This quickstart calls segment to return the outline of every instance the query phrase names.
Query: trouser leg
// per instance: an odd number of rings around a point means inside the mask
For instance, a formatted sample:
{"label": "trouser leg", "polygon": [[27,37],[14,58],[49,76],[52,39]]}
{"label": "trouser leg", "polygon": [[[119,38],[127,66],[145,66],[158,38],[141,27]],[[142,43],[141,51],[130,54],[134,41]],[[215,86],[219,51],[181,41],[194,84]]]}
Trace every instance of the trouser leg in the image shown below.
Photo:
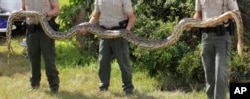
{"label": "trouser leg", "polygon": [[215,77],[215,61],[214,52],[214,48],[213,44],[207,43],[208,42],[203,42],[202,45],[202,61],[205,74],[206,87],[206,91],[208,98],[209,99],[213,99],[214,93]]}
{"label": "trouser leg", "polygon": [[99,49],[99,71],[98,73],[101,84],[99,88],[101,89],[99,90],[108,90],[108,89],[110,82],[111,65],[112,52],[109,45],[109,40],[100,39],[102,40],[100,40]]}
{"label": "trouser leg", "polygon": [[226,40],[221,41],[217,43],[216,44],[216,57],[215,64],[216,62],[215,69],[216,67],[215,78],[215,84],[214,95],[215,99],[226,99],[226,93],[228,86],[228,66],[227,68],[230,56],[230,50],[231,42],[229,38],[228,40],[226,35],[225,38]]}
{"label": "trouser leg", "polygon": [[31,73],[32,77],[31,75],[30,82],[32,87],[35,87],[40,85],[41,75],[41,67],[40,63],[41,57],[40,46],[39,41],[39,37],[38,33],[32,33],[28,32],[26,36],[27,50],[31,66]]}
{"label": "trouser leg", "polygon": [[230,55],[230,49],[231,41],[229,33],[225,33],[227,34],[222,36],[218,36],[211,34],[203,34],[202,41],[202,62],[204,67],[206,82],[206,89],[207,95],[209,99],[225,99],[226,97],[227,82],[228,76],[227,66],[229,61]]}
{"label": "trouser leg", "polygon": [[55,50],[55,40],[50,38],[44,33],[40,33],[41,41],[43,42],[40,42],[42,53],[44,59],[45,65],[46,75],[51,89],[53,90],[57,90],[59,87],[59,81],[60,83],[58,75],[59,73],[56,67],[55,62],[56,53]]}
{"label": "trouser leg", "polygon": [[122,86],[124,91],[133,92],[131,91],[135,88],[134,87],[132,83],[132,74],[129,57],[129,49],[128,42],[125,40],[121,38],[115,38],[117,39],[113,39],[116,40],[111,44],[113,44],[112,46],[114,53],[115,56],[118,62],[121,72],[121,73],[123,84]]}

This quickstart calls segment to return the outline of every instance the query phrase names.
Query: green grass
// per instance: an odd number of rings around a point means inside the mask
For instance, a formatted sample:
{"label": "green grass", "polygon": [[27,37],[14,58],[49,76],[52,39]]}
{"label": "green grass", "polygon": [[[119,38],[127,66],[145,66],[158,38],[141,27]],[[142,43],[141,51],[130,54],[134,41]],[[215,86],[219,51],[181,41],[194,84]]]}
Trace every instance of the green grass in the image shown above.
{"label": "green grass", "polygon": [[[59,71],[60,81],[60,85],[59,94],[55,95],[50,94],[50,92],[47,80],[44,69],[42,69],[42,76],[41,85],[39,89],[35,91],[30,92],[29,90],[30,86],[29,79],[31,75],[30,71],[29,60],[20,55],[23,49],[19,44],[19,43],[23,37],[17,37],[12,39],[12,46],[15,53],[12,53],[10,59],[9,58],[10,64],[7,63],[7,46],[0,46],[0,50],[1,54],[0,59],[0,95],[1,99],[70,99],[129,99],[190,99],[205,99],[206,96],[204,91],[195,92],[195,91],[187,93],[179,90],[175,91],[160,91],[159,83],[154,79],[149,77],[147,73],[143,72],[133,72],[133,81],[135,88],[134,94],[130,96],[125,96],[122,90],[122,85],[120,71],[118,65],[115,60],[112,64],[111,80],[111,84],[108,92],[99,92],[98,88],[99,84],[98,73],[97,61],[90,62],[89,64],[81,65],[69,65],[65,66],[59,63],[57,65]],[[57,41],[56,43],[57,47],[63,45],[67,46],[71,43],[67,41]],[[1,45],[5,45],[4,41]],[[64,48],[67,50],[68,46]],[[66,51],[68,54],[71,54]]]}

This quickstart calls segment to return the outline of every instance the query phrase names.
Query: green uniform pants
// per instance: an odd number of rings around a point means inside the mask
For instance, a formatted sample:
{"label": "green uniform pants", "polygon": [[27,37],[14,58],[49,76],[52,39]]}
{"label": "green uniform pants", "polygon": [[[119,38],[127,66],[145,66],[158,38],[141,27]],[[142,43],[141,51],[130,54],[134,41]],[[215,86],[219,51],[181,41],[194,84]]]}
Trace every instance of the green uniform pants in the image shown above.
{"label": "green uniform pants", "polygon": [[203,33],[202,36],[202,61],[204,67],[206,82],[206,89],[207,95],[209,99],[226,99],[226,92],[228,85],[228,73],[227,66],[230,58],[231,38],[229,33],[227,32],[224,34],[226,35],[218,36],[214,33]]}
{"label": "green uniform pants", "polygon": [[99,49],[99,76],[101,83],[100,89],[102,90],[105,89],[107,90],[109,86],[110,82],[111,65],[111,61],[113,56],[117,59],[121,72],[123,87],[122,85],[124,91],[131,91],[135,88],[134,87],[132,83],[132,76],[131,67],[129,63],[129,49],[128,42],[122,38],[116,38],[112,39],[102,39],[100,40]]}
{"label": "green uniform pants", "polygon": [[58,75],[59,73],[56,68],[55,63],[55,41],[47,36],[42,30],[37,30],[30,32],[31,31],[27,31],[26,38],[28,55],[31,63],[32,73],[32,77],[30,78],[31,86],[33,87],[38,86],[40,85],[41,75],[41,55],[42,53],[43,57],[45,64],[45,69],[47,78],[51,89],[58,89],[59,87],[59,79]]}

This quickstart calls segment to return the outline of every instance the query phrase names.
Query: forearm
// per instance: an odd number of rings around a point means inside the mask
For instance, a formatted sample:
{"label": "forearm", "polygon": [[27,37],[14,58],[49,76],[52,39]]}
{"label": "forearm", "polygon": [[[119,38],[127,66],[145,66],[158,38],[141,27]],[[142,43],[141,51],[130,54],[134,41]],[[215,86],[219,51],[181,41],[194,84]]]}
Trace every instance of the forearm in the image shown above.
{"label": "forearm", "polygon": [[48,17],[54,16],[59,14],[60,12],[59,4],[56,2],[54,2],[50,5],[52,6],[52,10],[51,10],[47,12],[46,13]]}
{"label": "forearm", "polygon": [[47,16],[49,17],[53,16],[58,15],[60,11],[59,8],[55,8],[52,10],[47,12]]}
{"label": "forearm", "polygon": [[93,24],[97,24],[99,20],[100,16],[100,12],[94,12],[94,14],[89,21],[89,23]]}
{"label": "forearm", "polygon": [[126,29],[130,31],[133,27],[135,23],[136,18],[134,14],[132,13],[134,12],[132,12],[128,14],[128,24],[126,28]]}
{"label": "forearm", "polygon": [[26,3],[22,2],[22,6],[21,10],[26,10],[25,4]]}
{"label": "forearm", "polygon": [[193,17],[195,19],[202,19],[202,15],[201,11],[196,11]]}
{"label": "forearm", "polygon": [[90,18],[89,23],[93,24],[97,24],[98,21],[95,17],[91,17],[91,20]]}

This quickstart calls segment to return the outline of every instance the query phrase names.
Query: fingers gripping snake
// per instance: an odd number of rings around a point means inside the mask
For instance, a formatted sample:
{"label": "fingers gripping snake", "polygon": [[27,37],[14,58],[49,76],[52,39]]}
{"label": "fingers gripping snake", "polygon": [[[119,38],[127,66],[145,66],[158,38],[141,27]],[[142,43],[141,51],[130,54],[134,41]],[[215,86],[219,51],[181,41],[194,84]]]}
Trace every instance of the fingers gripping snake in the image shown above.
{"label": "fingers gripping snake", "polygon": [[211,18],[207,20],[202,20],[204,21],[194,19],[192,18],[185,18],[180,21],[176,26],[174,30],[168,38],[162,39],[152,40],[136,36],[134,33],[125,29],[115,30],[105,30],[100,27],[101,26],[91,24],[87,22],[82,23],[75,26],[71,28],[66,32],[54,31],[49,25],[47,21],[45,16],[43,14],[33,11],[15,11],[9,16],[8,21],[7,30],[6,34],[8,47],[8,57],[9,57],[11,46],[11,29],[13,24],[13,20],[17,17],[37,17],[39,20],[42,27],[44,31],[50,38],[55,39],[61,40],[69,38],[74,36],[80,32],[80,29],[84,27],[88,32],[98,36],[102,38],[116,38],[121,37],[138,46],[141,47],[149,49],[156,49],[168,47],[178,41],[184,30],[187,30],[191,28],[198,27],[200,28],[203,27],[215,26],[216,23],[222,22],[226,20],[231,16],[232,16],[236,23],[237,28],[238,42],[237,47],[238,53],[241,57],[243,53],[242,51],[243,49],[243,23],[240,14],[236,12],[230,11],[227,12],[219,16]]}

